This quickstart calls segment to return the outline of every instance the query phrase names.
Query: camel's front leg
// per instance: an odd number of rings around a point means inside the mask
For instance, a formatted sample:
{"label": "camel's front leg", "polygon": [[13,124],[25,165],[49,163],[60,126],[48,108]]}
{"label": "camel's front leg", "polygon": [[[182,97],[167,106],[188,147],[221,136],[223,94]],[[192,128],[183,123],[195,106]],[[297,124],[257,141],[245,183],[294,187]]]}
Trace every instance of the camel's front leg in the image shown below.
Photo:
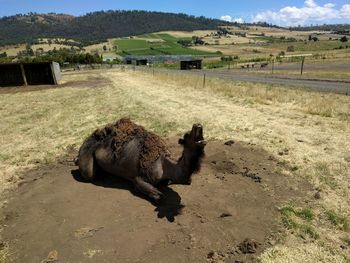
{"label": "camel's front leg", "polygon": [[146,182],[140,177],[137,177],[134,179],[135,189],[145,194],[157,202],[159,202],[162,196],[162,193],[156,188],[152,185]]}

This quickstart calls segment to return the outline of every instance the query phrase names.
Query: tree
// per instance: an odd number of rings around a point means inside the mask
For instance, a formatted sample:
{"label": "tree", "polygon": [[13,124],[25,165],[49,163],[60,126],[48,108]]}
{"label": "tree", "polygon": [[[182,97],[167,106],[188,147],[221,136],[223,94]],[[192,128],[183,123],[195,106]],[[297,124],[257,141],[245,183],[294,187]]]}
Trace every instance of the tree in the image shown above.
{"label": "tree", "polygon": [[345,36],[344,36],[339,40],[344,43],[347,42],[348,42],[348,38]]}
{"label": "tree", "polygon": [[294,46],[288,46],[287,48],[287,52],[294,52],[295,51]]}
{"label": "tree", "polygon": [[26,55],[29,56],[34,56],[34,52],[33,49],[32,49],[30,44],[28,42],[26,45]]}
{"label": "tree", "polygon": [[103,50],[106,51],[107,49],[106,45],[103,45]]}

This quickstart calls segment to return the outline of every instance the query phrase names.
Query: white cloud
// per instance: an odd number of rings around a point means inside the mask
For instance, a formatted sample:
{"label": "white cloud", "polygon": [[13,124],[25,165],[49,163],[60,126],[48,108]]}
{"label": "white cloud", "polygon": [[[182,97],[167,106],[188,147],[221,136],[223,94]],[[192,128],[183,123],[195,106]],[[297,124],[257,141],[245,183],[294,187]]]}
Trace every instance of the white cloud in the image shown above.
{"label": "white cloud", "polygon": [[284,7],[278,11],[267,11],[259,13],[252,18],[253,22],[270,22],[281,25],[304,25],[310,23],[316,23],[327,22],[338,19],[350,19],[350,4],[343,5],[340,9],[336,9],[334,3],[328,3],[322,6],[317,4],[314,0],[306,0],[303,7],[288,6]]}
{"label": "white cloud", "polygon": [[350,4],[347,4],[343,5],[340,11],[340,15],[341,17],[346,19],[350,19]]}
{"label": "white cloud", "polygon": [[220,17],[221,20],[229,22],[243,23],[244,22],[242,18],[233,18],[229,15],[224,15]]}
{"label": "white cloud", "polygon": [[228,15],[224,15],[220,17],[221,20],[229,22],[232,22],[232,17]]}
{"label": "white cloud", "polygon": [[240,23],[240,24],[245,22],[243,20],[242,18],[235,18],[233,21],[233,22]]}

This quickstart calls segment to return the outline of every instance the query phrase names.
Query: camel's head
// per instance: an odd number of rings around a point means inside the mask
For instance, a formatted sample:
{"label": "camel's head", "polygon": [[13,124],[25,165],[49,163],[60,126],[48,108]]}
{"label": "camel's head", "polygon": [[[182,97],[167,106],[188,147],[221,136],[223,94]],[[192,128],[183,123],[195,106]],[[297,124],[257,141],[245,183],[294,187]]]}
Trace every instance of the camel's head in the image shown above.
{"label": "camel's head", "polygon": [[202,149],[205,147],[206,143],[206,142],[203,137],[203,128],[201,124],[194,124],[191,131],[190,131],[186,133],[185,134],[183,138],[179,139],[179,144],[183,145],[184,147],[194,149],[192,150],[198,149]]}
{"label": "camel's head", "polygon": [[191,175],[199,171],[200,169],[202,159],[204,156],[204,149],[206,142],[203,137],[203,129],[202,125],[198,124],[194,124],[191,131],[185,133],[184,137],[179,140],[179,144],[184,145],[184,151],[182,157],[185,161],[186,165],[186,170],[187,170],[184,174],[184,178],[181,179],[181,182],[178,183],[190,185],[191,183]]}

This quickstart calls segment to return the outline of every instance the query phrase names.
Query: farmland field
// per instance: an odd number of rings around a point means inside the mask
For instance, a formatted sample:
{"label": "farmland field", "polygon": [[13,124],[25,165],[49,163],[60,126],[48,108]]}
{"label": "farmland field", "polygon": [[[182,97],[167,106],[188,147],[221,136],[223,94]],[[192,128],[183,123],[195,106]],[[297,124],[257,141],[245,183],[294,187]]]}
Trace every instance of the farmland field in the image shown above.
{"label": "farmland field", "polygon": [[[64,262],[100,262],[113,260],[147,262],[163,261],[178,262],[180,258],[189,262],[198,262],[228,260],[275,262],[347,262],[350,258],[349,177],[350,165],[350,96],[312,92],[260,84],[253,84],[209,78],[203,88],[202,77],[189,75],[180,77],[169,72],[152,74],[112,69],[64,73],[62,83],[58,88],[42,87],[0,89],[1,96],[0,159],[2,204],[1,219],[2,230],[1,234],[2,246],[0,256],[16,262],[30,261],[39,262],[53,256]],[[175,156],[179,155],[180,147],[175,141],[196,122],[204,125],[204,137],[209,141],[202,171],[194,176],[192,186],[171,186],[164,189],[169,203],[156,206],[132,193],[132,187],[126,182],[107,177],[93,184],[78,181],[72,160],[85,137],[95,129],[124,116],[128,117],[165,138]],[[238,245],[247,238],[255,240],[256,253],[243,254]],[[223,143],[229,140],[233,140],[231,147]],[[136,249],[129,250],[131,241]]]}
{"label": "farmland field", "polygon": [[181,46],[177,41],[181,39],[187,39],[185,38],[177,38],[168,34],[162,33],[158,33],[154,34],[149,34],[143,35],[129,39],[116,39],[114,42],[117,52],[121,55],[178,55],[210,55],[214,52],[209,52],[191,49]]}

